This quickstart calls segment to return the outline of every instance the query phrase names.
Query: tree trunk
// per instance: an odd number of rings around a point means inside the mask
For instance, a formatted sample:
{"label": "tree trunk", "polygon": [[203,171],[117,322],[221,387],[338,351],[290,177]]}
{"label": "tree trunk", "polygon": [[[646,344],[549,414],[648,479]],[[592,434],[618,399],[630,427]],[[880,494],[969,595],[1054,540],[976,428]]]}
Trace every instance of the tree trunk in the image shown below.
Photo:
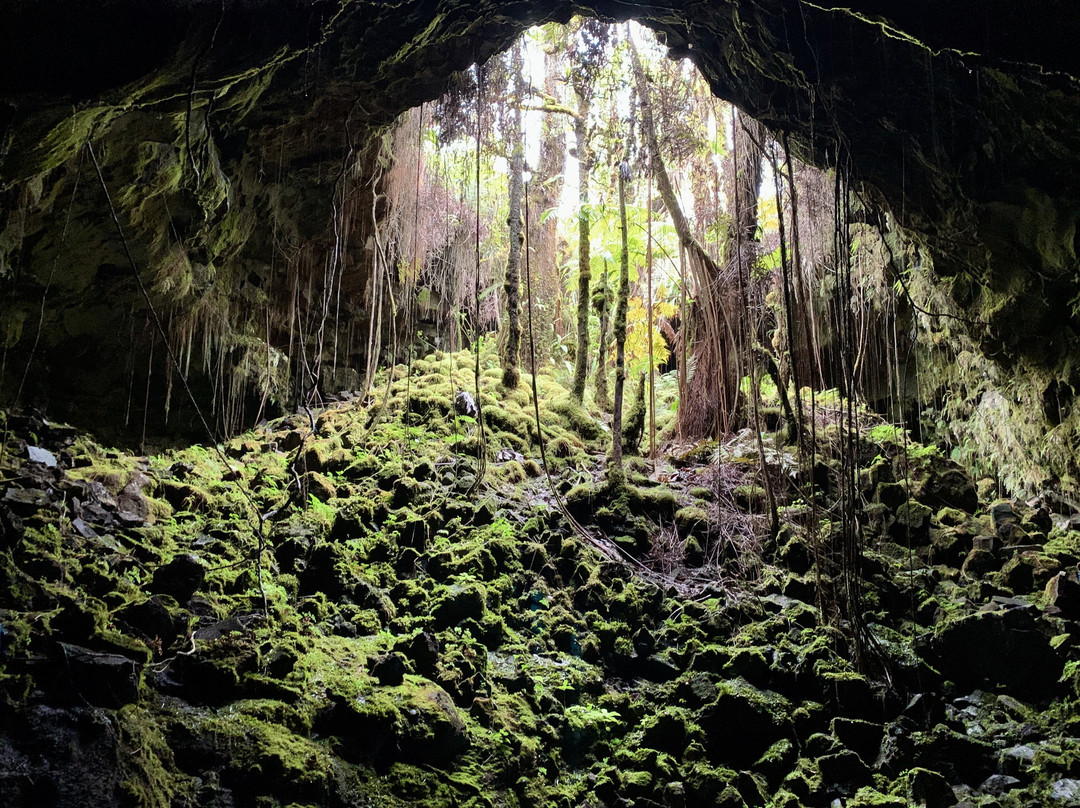
{"label": "tree trunk", "polygon": [[660,152],[648,84],[636,47],[631,38],[629,42],[635,82],[641,105],[641,124],[657,186],[687,256],[699,292],[695,302],[698,338],[694,344],[695,371],[688,381],[686,400],[680,402],[679,415],[680,430],[686,439],[699,439],[730,431],[739,393],[739,377],[735,352],[735,335],[727,319],[725,301],[731,294],[731,285],[719,266],[709,255],[695,236],[679,204]]}
{"label": "tree trunk", "polygon": [[609,461],[608,478],[613,483],[620,483],[624,481],[624,473],[622,465],[622,415],[625,380],[625,350],[629,287],[628,229],[626,210],[625,185],[631,175],[629,165],[624,161],[618,166],[618,189],[620,220],[621,250],[620,263],[620,278],[613,326],[616,349],[612,423],[612,447]]}
{"label": "tree trunk", "polygon": [[654,338],[653,272],[652,229],[652,176],[650,172],[646,198],[647,218],[646,241],[647,293],[647,332],[649,405],[649,458],[654,460],[656,452],[655,385]]}
{"label": "tree trunk", "polygon": [[510,164],[508,225],[509,229],[509,247],[504,286],[507,314],[507,337],[505,353],[503,359],[503,385],[509,389],[515,388],[520,380],[519,362],[521,335],[520,274],[522,246],[524,238],[522,223],[524,157],[521,104],[524,96],[523,62],[522,47],[520,41],[514,51],[511,62],[514,75],[514,93],[516,100],[512,121],[512,132],[513,151]]}
{"label": "tree trunk", "polygon": [[[534,345],[537,363],[541,363],[551,356],[551,349],[564,334],[561,309],[561,283],[558,262],[558,217],[545,215],[557,206],[562,192],[565,157],[565,128],[561,116],[545,115],[543,119],[539,155],[533,178],[528,188],[530,215],[529,245],[533,284]],[[567,45],[563,38],[544,51],[545,71],[545,94],[555,98],[560,92],[560,77],[565,71],[564,55]]]}
{"label": "tree trunk", "polygon": [[576,150],[578,165],[579,190],[578,229],[579,246],[578,259],[577,338],[574,373],[571,390],[572,397],[579,402],[583,401],[587,377],[589,344],[590,274],[590,249],[589,172],[591,168],[591,156],[588,143],[589,89],[575,86],[578,103],[577,115],[575,121]]}
{"label": "tree trunk", "polygon": [[595,401],[600,408],[606,411],[611,411],[611,403],[609,398],[608,383],[607,353],[609,328],[612,308],[613,297],[607,283],[607,260],[605,259],[603,272],[598,285],[594,291],[592,304],[599,316],[599,326],[597,360],[597,365],[594,378]]}

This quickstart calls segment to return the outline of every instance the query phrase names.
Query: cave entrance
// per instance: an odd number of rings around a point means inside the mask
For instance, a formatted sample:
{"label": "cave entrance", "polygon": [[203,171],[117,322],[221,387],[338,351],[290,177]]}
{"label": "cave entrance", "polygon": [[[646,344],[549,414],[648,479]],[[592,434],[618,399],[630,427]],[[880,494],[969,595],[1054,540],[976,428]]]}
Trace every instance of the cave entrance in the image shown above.
{"label": "cave entrance", "polygon": [[[525,290],[525,362],[569,373],[576,396],[588,395],[610,412],[616,349],[613,328],[621,260],[619,177],[624,176],[628,269],[625,374],[633,381],[645,376],[651,402],[658,384],[672,384],[678,390],[679,418],[666,438],[694,439],[732,433],[748,424],[747,392],[752,384],[770,390],[763,418],[795,422],[797,405],[785,391],[807,387],[852,392],[902,417],[899,389],[910,358],[899,350],[897,310],[882,214],[848,189],[843,176],[802,163],[758,122],[716,97],[691,60],[670,55],[648,27],[579,18],[530,29],[488,64],[455,74],[448,93],[405,114],[394,127],[394,163],[385,184],[389,204],[376,261],[398,268],[397,280],[415,307],[384,336],[400,360],[410,350],[454,350],[473,344],[478,335],[499,333],[504,342],[522,303],[515,296]],[[517,239],[525,248],[507,280]],[[650,448],[664,438],[650,429]]]}
{"label": "cave entrance", "polygon": [[[855,186],[845,165],[824,172],[796,160],[783,134],[774,137],[763,124],[716,97],[689,59],[671,59],[647,28],[580,19],[531,29],[499,55],[454,77],[450,92],[405,114],[396,123],[385,186],[388,214],[380,223],[374,277],[387,279],[386,295],[411,302],[386,339],[410,379],[412,364],[465,348],[475,351],[474,377],[482,377],[481,342],[496,341],[502,394],[512,396],[521,375],[547,376],[569,389],[575,407],[593,414],[610,434],[610,449],[596,474],[607,482],[594,496],[607,512],[625,487],[623,451],[639,453],[653,475],[675,446],[691,447],[715,440],[715,453],[697,457],[713,488],[713,503],[731,534],[704,543],[712,564],[726,544],[757,558],[765,536],[780,534],[782,509],[795,490],[815,505],[798,529],[819,535],[819,497],[839,522],[823,553],[845,590],[821,595],[853,626],[859,626],[859,438],[868,419],[884,422],[858,403],[870,399],[902,409],[901,382],[909,357],[900,351],[903,312],[894,290],[887,218]],[[686,547],[668,548],[654,535],[635,549],[686,559]],[[627,530],[625,519],[607,514],[600,529]],[[836,436],[835,446],[818,442],[818,429]],[[528,434],[542,435],[539,409]],[[481,426],[477,456],[487,458]]]}

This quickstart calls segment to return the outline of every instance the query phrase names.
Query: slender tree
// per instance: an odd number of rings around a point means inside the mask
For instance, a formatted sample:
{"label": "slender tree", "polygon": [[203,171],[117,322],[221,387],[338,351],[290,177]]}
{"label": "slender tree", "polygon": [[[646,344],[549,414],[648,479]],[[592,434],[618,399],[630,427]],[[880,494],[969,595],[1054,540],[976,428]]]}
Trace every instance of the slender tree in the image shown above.
{"label": "slender tree", "polygon": [[574,373],[570,393],[578,402],[583,401],[588,372],[590,291],[591,281],[589,179],[594,157],[591,149],[589,119],[594,81],[604,65],[607,48],[607,27],[595,19],[583,20],[576,34],[572,60],[571,82],[577,101],[575,120],[576,155],[578,163],[579,197],[578,218],[578,271],[577,338]]}
{"label": "slender tree", "polygon": [[613,295],[607,281],[607,260],[605,259],[604,268],[599,281],[593,292],[592,305],[599,317],[598,350],[598,359],[594,377],[594,395],[596,403],[604,410],[611,410],[608,386],[608,364],[607,360],[609,339],[609,330],[612,309]]}
{"label": "slender tree", "polygon": [[589,334],[589,311],[591,279],[589,185],[592,160],[588,134],[588,122],[591,88],[575,82],[575,92],[577,96],[577,109],[574,128],[575,132],[579,187],[578,208],[578,278],[577,333],[574,375],[571,388],[572,396],[579,402],[583,400],[588,368]]}
{"label": "slender tree", "polygon": [[622,463],[622,415],[625,380],[625,348],[629,290],[629,244],[626,205],[626,185],[631,175],[629,164],[623,160],[617,168],[621,247],[620,264],[620,278],[613,326],[616,349],[612,423],[612,447],[609,461],[608,478],[613,483],[622,483],[625,478]]}
{"label": "slender tree", "polygon": [[[557,115],[543,115],[537,163],[533,168],[533,178],[527,187],[530,212],[529,237],[533,292],[537,363],[549,358],[551,348],[564,334],[561,281],[558,263],[558,218],[554,213],[562,193],[566,148],[566,125],[562,117]],[[545,27],[542,41],[544,58],[543,96],[545,103],[540,110],[546,110],[549,98],[561,107],[565,72],[568,35],[566,26],[550,24]],[[530,93],[535,94],[538,88],[530,87]]]}
{"label": "slender tree", "polygon": [[654,340],[653,332],[654,316],[653,293],[652,206],[652,175],[650,171],[646,197],[647,217],[646,247],[647,289],[647,315],[646,319],[648,330],[647,334],[649,405],[649,458],[654,460],[656,451],[655,381]]}
{"label": "slender tree", "polygon": [[522,225],[522,207],[524,196],[524,167],[525,163],[523,139],[522,104],[525,92],[523,72],[523,46],[520,38],[513,50],[511,61],[515,97],[510,120],[511,124],[509,134],[512,145],[512,154],[510,162],[508,227],[509,233],[508,256],[505,275],[504,289],[507,313],[507,335],[505,351],[503,358],[503,385],[509,389],[515,388],[520,381],[519,361],[521,338],[520,276],[522,247],[524,240]]}

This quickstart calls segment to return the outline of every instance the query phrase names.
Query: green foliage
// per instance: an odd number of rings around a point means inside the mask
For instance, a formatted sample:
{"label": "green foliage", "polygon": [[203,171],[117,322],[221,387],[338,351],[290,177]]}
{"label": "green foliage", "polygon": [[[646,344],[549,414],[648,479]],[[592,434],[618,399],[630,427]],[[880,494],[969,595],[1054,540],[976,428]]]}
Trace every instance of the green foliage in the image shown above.
{"label": "green foliage", "polygon": [[618,712],[593,705],[571,705],[564,712],[569,725],[577,729],[599,729],[607,731],[611,731],[618,727],[622,724],[622,717]]}
{"label": "green foliage", "polygon": [[313,494],[309,494],[308,505],[308,509],[313,518],[327,528],[332,527],[337,516],[337,508],[319,499]]}

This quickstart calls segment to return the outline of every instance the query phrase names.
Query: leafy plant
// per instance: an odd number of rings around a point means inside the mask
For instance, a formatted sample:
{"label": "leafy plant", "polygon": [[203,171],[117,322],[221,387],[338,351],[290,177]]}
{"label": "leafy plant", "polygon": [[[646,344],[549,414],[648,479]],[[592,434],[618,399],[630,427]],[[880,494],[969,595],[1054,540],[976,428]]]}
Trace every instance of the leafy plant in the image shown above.
{"label": "leafy plant", "polygon": [[620,714],[606,708],[594,706],[587,706],[578,704],[567,707],[565,711],[565,715],[570,726],[576,729],[587,729],[594,728],[604,730],[613,728],[621,724],[622,719]]}

